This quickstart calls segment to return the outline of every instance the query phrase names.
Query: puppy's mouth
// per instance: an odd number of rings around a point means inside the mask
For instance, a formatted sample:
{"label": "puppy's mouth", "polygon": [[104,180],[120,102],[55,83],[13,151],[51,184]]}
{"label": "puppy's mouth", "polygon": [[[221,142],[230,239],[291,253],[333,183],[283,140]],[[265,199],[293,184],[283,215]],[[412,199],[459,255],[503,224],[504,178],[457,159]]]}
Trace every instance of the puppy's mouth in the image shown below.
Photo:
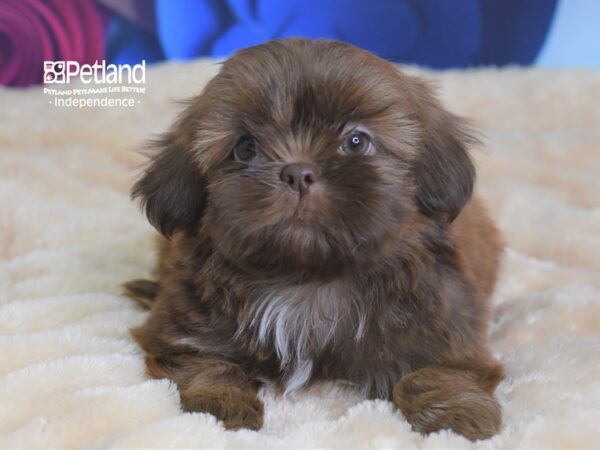
{"label": "puppy's mouth", "polygon": [[314,220],[315,214],[307,204],[310,202],[303,198],[299,198],[296,206],[291,217],[291,223],[297,223],[306,224],[310,223]]}
{"label": "puppy's mouth", "polygon": [[291,223],[302,224],[309,224],[315,222],[323,213],[323,201],[322,196],[318,189],[315,188],[308,192],[302,194],[289,192],[288,195],[287,201],[290,206],[291,213],[288,218]]}

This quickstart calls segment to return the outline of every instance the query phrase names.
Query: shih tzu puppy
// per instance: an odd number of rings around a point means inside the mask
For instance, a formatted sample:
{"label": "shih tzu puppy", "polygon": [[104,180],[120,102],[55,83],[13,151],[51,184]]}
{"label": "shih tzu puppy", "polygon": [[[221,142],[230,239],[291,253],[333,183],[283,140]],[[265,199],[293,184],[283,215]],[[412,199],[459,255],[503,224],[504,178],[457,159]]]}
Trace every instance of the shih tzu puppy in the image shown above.
{"label": "shih tzu puppy", "polygon": [[467,149],[476,142],[463,122],[443,108],[423,81],[400,73],[395,66],[367,52],[340,42],[293,39],[275,41],[240,51],[226,63],[158,142],[148,167],[133,188],[133,197],[140,197],[149,221],[169,240],[161,258],[159,282],[130,282],[129,291],[141,297],[156,297],[147,323],[131,332],[146,353],[147,369],[152,376],[171,379],[178,385],[184,410],[211,412],[229,428],[261,428],[264,408],[256,390],[266,382],[287,393],[321,380],[345,379],[370,398],[391,399],[415,430],[426,433],[449,428],[473,440],[494,436],[501,424],[501,409],[493,394],[504,372],[487,345],[488,302],[495,283],[501,246],[499,235],[481,203],[471,196],[476,173]]}

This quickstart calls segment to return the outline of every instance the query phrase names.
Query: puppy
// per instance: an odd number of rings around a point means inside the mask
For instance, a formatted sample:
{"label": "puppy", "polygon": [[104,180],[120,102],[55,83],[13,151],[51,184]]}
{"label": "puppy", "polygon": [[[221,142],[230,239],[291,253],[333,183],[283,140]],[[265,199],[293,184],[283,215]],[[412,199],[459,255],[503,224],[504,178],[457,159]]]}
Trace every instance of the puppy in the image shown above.
{"label": "puppy", "polygon": [[476,173],[467,148],[476,142],[463,122],[443,108],[423,81],[400,73],[396,67],[367,52],[340,42],[295,39],[275,41],[240,51],[226,63],[159,141],[147,169],[132,190],[141,200],[149,221],[170,240],[164,253],[159,283],[141,285],[144,292],[156,297],[148,322],[131,332],[146,353],[147,370],[154,377],[171,379],[178,385],[184,410],[212,412],[230,429],[262,427],[264,409],[256,388],[267,382],[286,394],[321,380],[344,379],[371,398],[391,399],[417,431],[427,433],[449,428],[473,440],[491,437],[500,429],[501,409],[493,393],[504,371],[491,354],[487,340],[488,300],[495,283],[501,246],[498,233],[479,201],[471,197]]}

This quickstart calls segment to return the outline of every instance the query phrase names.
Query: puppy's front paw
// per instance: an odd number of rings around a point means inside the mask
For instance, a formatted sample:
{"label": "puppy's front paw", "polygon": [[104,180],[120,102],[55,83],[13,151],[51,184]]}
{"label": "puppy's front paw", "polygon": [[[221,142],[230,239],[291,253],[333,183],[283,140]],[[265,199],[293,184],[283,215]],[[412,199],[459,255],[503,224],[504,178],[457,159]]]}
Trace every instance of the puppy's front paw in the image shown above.
{"label": "puppy's front paw", "polygon": [[181,397],[183,409],[189,412],[207,412],[212,414],[224,422],[225,428],[232,430],[243,428],[257,430],[261,428],[263,424],[264,409],[262,401],[252,392],[247,391],[235,386],[217,386],[209,388],[209,387],[197,390],[191,394],[182,393]]}
{"label": "puppy's front paw", "polygon": [[393,400],[416,431],[426,434],[443,429],[451,429],[473,441],[492,437],[499,431],[501,424],[501,408],[493,395],[481,389],[469,373],[455,370],[433,369],[422,369],[404,377],[394,386]]}

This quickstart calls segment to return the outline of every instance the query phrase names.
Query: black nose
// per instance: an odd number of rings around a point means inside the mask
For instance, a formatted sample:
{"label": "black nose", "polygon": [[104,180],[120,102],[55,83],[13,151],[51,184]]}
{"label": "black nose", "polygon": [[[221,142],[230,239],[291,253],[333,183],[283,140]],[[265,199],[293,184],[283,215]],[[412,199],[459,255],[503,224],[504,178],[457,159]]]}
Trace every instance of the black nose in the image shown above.
{"label": "black nose", "polygon": [[317,171],[316,167],[310,164],[302,163],[295,163],[284,166],[280,174],[280,178],[292,191],[300,193],[302,195],[309,190],[312,184],[316,181],[317,175]]}

